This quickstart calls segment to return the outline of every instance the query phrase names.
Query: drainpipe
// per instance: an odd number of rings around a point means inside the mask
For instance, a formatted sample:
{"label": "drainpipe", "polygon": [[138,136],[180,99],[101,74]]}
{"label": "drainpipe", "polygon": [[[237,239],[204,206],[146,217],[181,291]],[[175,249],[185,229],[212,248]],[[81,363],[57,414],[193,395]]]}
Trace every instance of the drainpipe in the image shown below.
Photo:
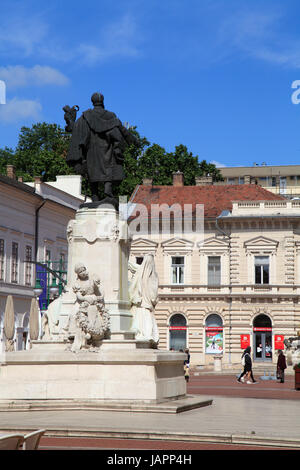
{"label": "drainpipe", "polygon": [[39,212],[46,202],[46,200],[43,200],[43,201],[40,205],[35,211],[35,261],[37,261],[38,249],[39,228]]}
{"label": "drainpipe", "polygon": [[215,222],[215,226],[218,231],[224,236],[228,239],[229,243],[229,363],[231,366],[231,346],[232,326],[231,318],[232,308],[232,293],[231,276],[230,272],[231,262],[231,236],[221,229],[218,224],[218,219],[223,215],[221,214],[220,216],[216,217]]}

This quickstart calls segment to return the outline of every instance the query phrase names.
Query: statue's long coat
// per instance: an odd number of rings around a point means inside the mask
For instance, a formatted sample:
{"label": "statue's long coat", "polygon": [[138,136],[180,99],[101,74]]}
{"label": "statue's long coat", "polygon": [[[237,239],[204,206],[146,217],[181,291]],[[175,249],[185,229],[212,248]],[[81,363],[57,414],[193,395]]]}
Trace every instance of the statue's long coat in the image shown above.
{"label": "statue's long coat", "polygon": [[115,114],[106,110],[101,105],[83,112],[80,118],[75,122],[73,130],[68,154],[66,159],[69,165],[73,166],[77,163],[81,163],[86,161],[89,182],[122,181],[125,177],[123,169],[123,154],[126,144],[132,143],[133,139],[130,133],[122,124]]}

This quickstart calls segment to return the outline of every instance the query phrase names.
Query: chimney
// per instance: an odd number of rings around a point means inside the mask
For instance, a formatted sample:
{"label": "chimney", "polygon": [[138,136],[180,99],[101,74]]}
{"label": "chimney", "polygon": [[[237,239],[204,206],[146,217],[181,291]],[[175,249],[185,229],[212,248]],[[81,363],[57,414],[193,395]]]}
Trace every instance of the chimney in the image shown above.
{"label": "chimney", "polygon": [[145,178],[142,180],[143,184],[143,185],[150,186],[152,185],[153,181],[153,179],[151,178]]}
{"label": "chimney", "polygon": [[181,187],[184,186],[184,177],[182,172],[178,171],[175,173],[173,173],[173,186],[177,187]]}
{"label": "chimney", "polygon": [[212,176],[208,175],[204,176],[200,176],[195,178],[196,182],[196,186],[200,186],[211,185],[213,184],[213,181]]}
{"label": "chimney", "polygon": [[244,178],[244,184],[251,184],[251,176],[249,175],[245,175]]}
{"label": "chimney", "polygon": [[41,176],[34,176],[34,186],[38,185],[42,183],[41,178]]}
{"label": "chimney", "polygon": [[6,167],[7,177],[11,178],[12,179],[16,179],[15,168],[15,166],[13,165],[7,165]]}

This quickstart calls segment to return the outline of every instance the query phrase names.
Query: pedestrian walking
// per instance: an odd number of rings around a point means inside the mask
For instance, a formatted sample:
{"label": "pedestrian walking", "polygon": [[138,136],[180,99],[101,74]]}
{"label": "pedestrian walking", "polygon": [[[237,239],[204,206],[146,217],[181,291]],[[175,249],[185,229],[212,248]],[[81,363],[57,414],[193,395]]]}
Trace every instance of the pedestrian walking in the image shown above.
{"label": "pedestrian walking", "polygon": [[187,354],[187,360],[184,362],[188,362],[186,363],[190,364],[190,353],[188,348],[186,348],[184,352]]}
{"label": "pedestrian walking", "polygon": [[281,380],[280,381],[280,383],[284,383],[284,381],[285,369],[287,368],[285,355],[284,355],[282,350],[278,350],[277,370],[277,379]]}
{"label": "pedestrian walking", "polygon": [[190,364],[186,363],[184,365],[184,375],[186,382],[189,382],[189,365]]}
{"label": "pedestrian walking", "polygon": [[[239,382],[245,382],[249,384],[255,383],[257,382],[254,378],[252,368],[252,361],[250,353],[251,353],[251,348],[249,345],[244,351],[242,355],[242,364],[244,368],[242,372],[237,380]],[[250,377],[252,381],[251,383],[250,381]]]}

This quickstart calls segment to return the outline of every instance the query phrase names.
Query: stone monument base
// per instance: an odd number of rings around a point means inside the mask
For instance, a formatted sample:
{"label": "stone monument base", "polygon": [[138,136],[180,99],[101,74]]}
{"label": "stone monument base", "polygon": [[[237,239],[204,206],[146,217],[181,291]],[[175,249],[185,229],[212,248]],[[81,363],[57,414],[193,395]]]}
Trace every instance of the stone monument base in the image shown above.
{"label": "stone monument base", "polygon": [[0,409],[90,409],[107,410],[175,412],[204,405],[210,403],[200,398],[186,396],[186,385],[183,374],[182,353],[178,353],[149,349],[123,349],[105,348],[96,352],[82,351],[76,353],[60,350],[53,345],[53,349],[41,344],[41,346],[30,350],[3,354],[0,375]]}

